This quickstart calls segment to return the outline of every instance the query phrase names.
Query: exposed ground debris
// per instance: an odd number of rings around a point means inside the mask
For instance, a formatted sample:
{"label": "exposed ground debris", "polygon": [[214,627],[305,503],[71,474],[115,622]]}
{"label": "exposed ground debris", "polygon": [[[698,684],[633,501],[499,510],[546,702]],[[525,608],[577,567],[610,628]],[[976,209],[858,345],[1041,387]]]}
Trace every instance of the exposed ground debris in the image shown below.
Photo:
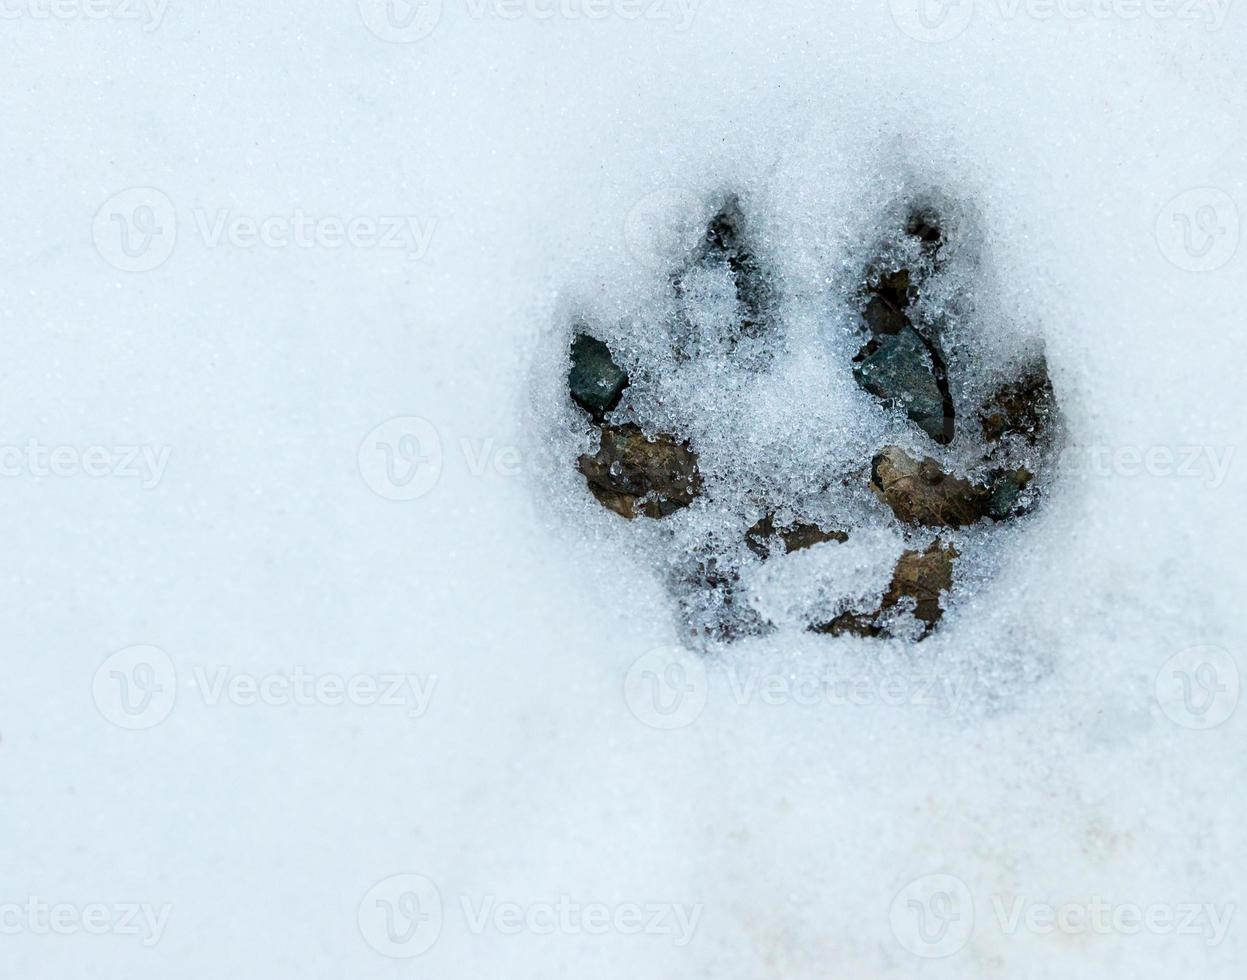
{"label": "exposed ground debris", "polygon": [[[955,437],[955,411],[947,379],[947,366],[935,329],[916,323],[912,315],[913,305],[921,289],[922,280],[931,271],[906,268],[884,268],[871,272],[863,298],[862,317],[871,337],[855,357],[854,376],[861,387],[888,406],[903,409],[908,417],[936,442],[947,446]],[[907,233],[921,241],[928,256],[937,255],[944,238],[933,214],[916,211],[907,222]]]}
{"label": "exposed ground debris", "polygon": [[586,478],[589,488],[602,505],[629,520],[643,516],[655,519],[663,518],[692,503],[702,488],[696,455],[687,444],[667,435],[648,436],[636,425],[627,425],[622,427],[604,426],[601,430],[601,446],[597,453],[580,456],[579,469]]}
{"label": "exposed ground debris", "polygon": [[746,544],[755,554],[764,559],[770,556],[776,542],[783,546],[783,553],[789,553],[811,547],[817,544],[831,541],[843,543],[848,540],[848,533],[838,530],[825,530],[813,524],[796,523],[780,528],[776,527],[773,516],[768,516],[755,523],[746,533]]}
{"label": "exposed ground debris", "polygon": [[605,415],[617,407],[629,382],[627,374],[615,361],[607,344],[586,333],[578,332],[574,336],[571,346],[571,369],[569,375],[569,389],[572,399],[598,422],[602,421]]}
{"label": "exposed ground debris", "polygon": [[871,487],[902,523],[919,526],[957,528],[973,524],[984,516],[991,494],[989,489],[945,472],[936,460],[929,458],[915,460],[898,447],[890,446],[872,460]]}
{"label": "exposed ground debris", "polygon": [[891,631],[890,613],[902,609],[910,612],[923,626],[921,636],[926,637],[943,616],[942,595],[952,588],[954,560],[959,556],[956,548],[937,540],[924,551],[906,551],[899,560],[889,587],[877,609],[870,613],[845,612],[826,624],[815,628],[816,632],[838,635],[847,634],[870,637],[876,637]]}
{"label": "exposed ground debris", "polygon": [[984,438],[990,443],[997,443],[1008,437],[1019,437],[1032,446],[1038,444],[1048,435],[1054,404],[1054,397],[1046,363],[1040,358],[1019,380],[1001,385],[988,398],[980,414],[980,422]]}

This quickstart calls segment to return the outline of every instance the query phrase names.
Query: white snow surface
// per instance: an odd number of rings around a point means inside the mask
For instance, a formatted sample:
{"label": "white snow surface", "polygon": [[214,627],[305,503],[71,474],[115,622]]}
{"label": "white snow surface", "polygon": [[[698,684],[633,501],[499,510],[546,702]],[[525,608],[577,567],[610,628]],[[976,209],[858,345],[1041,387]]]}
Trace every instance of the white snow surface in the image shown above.
{"label": "white snow surface", "polygon": [[[1247,973],[1247,709],[1236,703],[1247,638],[1242,609],[1247,481],[1237,452],[1247,417],[1239,214],[1247,211],[1247,12],[1236,6],[1020,4],[989,0],[925,8],[927,40],[912,3],[710,0],[692,4],[426,2],[410,44],[379,39],[380,3],[169,3],[154,22],[141,6],[19,2],[0,23],[0,269],[0,444],[6,680],[0,692],[0,976],[18,978],[646,977],[651,978],[1239,978]],[[945,197],[980,252],[971,290],[989,370],[1036,344],[1044,347],[1064,419],[1066,453],[1042,508],[1019,523],[977,529],[976,587],[956,596],[936,635],[915,646],[803,632],[801,607],[831,589],[882,589],[897,536],[877,530],[833,558],[823,544],[757,573],[765,610],[782,628],[705,656],[686,647],[664,579],[663,525],[620,520],[593,501],[573,467],[589,431],[565,394],[570,317],[594,314],[640,359],[656,341],[643,316],[667,295],[672,236],[647,234],[654,214],[678,226],[730,187],[756,216],[794,328],[782,370],[734,397],[697,363],[663,410],[734,421],[701,434],[711,455],[768,461],[788,487],[816,460],[870,458],[887,422],[832,357],[854,279],[908,192]],[[415,219],[392,249],[323,225],[300,245],[220,230],[225,219]],[[404,461],[423,455],[414,485],[386,482],[382,451]]]}

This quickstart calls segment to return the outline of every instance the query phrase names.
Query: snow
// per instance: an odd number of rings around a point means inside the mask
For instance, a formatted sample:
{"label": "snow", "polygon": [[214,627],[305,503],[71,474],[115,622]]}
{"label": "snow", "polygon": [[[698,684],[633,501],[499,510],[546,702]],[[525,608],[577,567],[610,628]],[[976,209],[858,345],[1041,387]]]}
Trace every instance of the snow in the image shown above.
{"label": "snow", "polygon": [[[6,595],[0,614],[12,674],[0,691],[0,964],[8,977],[318,977],[385,976],[1239,978],[1245,966],[1242,671],[1243,427],[1240,212],[1247,204],[1243,12],[1227,5],[978,3],[920,10],[912,3],[428,3],[408,22],[369,4],[56,5],[25,0],[4,7],[0,319],[7,341],[0,419]],[[656,357],[669,266],[726,187],[738,190],[756,218],[791,329],[767,372],[698,358],[647,390],[653,423],[684,419],[725,473],[772,474],[777,492],[813,492],[812,469],[865,458],[897,428],[834,364],[848,323],[845,295],[908,193],[939,195],[977,246],[958,282],[989,374],[1042,343],[1067,428],[1044,506],[1024,522],[975,529],[974,572],[935,635],[915,647],[803,632],[809,604],[850,587],[881,589],[895,538],[877,527],[845,553],[797,552],[758,575],[759,600],[783,628],[704,656],[686,644],[667,586],[667,566],[737,512],[676,514],[678,544],[657,521],[624,522],[592,501],[573,465],[591,435],[565,394],[567,330],[576,314],[610,325],[630,362]],[[714,315],[716,283],[704,281],[698,309]]]}

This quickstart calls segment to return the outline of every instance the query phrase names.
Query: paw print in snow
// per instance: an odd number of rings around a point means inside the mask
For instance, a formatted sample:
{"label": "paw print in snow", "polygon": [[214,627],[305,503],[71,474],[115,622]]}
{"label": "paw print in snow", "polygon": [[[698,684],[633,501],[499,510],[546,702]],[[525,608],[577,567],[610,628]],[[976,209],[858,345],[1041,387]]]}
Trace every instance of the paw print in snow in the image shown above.
{"label": "paw print in snow", "polygon": [[710,211],[704,234],[689,253],[675,261],[658,303],[644,302],[617,323],[572,318],[568,348],[568,397],[578,407],[589,449],[574,460],[589,495],[620,519],[660,522],[666,532],[653,553],[691,635],[707,640],[732,640],[795,624],[817,633],[920,640],[930,635],[956,598],[973,590],[994,544],[990,527],[1032,514],[1046,493],[1061,424],[1041,346],[1019,342],[1008,323],[975,304],[981,269],[973,220],[952,220],[929,202],[899,202],[856,273],[822,291],[779,271],[787,242],[773,232],[763,246],[740,196],[726,194]]}

